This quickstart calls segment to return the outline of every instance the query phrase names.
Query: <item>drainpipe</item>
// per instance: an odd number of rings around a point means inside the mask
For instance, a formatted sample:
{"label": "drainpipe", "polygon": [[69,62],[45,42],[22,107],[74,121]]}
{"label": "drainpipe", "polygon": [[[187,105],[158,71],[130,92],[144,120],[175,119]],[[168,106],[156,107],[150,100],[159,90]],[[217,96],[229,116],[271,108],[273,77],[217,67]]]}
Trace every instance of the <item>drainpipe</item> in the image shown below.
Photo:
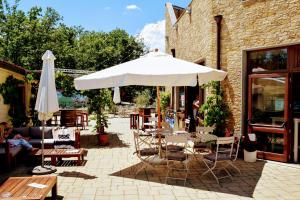
{"label": "drainpipe", "polygon": [[[218,15],[214,17],[215,21],[216,21],[217,29],[217,35],[216,39],[217,47],[216,52],[217,50],[217,61],[216,66],[217,64],[217,69],[220,70],[221,68],[221,27],[222,15]],[[218,94],[220,94],[220,82],[218,82],[217,91]]]}

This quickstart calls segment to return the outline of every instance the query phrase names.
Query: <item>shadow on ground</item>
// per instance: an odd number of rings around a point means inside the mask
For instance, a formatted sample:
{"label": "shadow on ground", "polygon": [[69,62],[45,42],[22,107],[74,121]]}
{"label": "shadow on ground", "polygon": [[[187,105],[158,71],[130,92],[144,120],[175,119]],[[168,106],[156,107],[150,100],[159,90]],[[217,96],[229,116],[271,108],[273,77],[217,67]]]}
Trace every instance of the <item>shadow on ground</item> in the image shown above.
{"label": "shadow on ground", "polygon": [[96,134],[94,133],[81,135],[81,141],[80,141],[82,149],[83,148],[89,149],[93,149],[98,148],[96,149],[105,148],[110,148],[108,149],[115,148],[129,148],[130,146],[130,144],[125,142],[122,140],[120,138],[121,133],[109,132],[109,141],[110,141],[109,145],[105,146],[100,146],[98,143],[98,139]]}
{"label": "shadow on ground", "polygon": [[[197,162],[192,162],[190,166],[190,170],[187,181],[186,186],[183,185],[183,181],[168,181],[168,184],[173,185],[181,186],[189,188],[224,193],[241,196],[248,197],[252,197],[256,186],[261,176],[265,163],[265,161],[258,161],[255,163],[247,163],[241,160],[237,160],[235,165],[241,170],[241,176],[238,172],[231,168],[229,168],[230,173],[233,175],[233,179],[228,178],[220,180],[220,185],[218,185],[216,181],[211,174],[207,174],[201,177],[201,175],[206,169],[204,165]],[[121,177],[153,182],[164,184],[166,184],[166,178],[167,166],[159,166],[154,169],[150,169],[148,168],[135,176],[135,172],[143,165],[140,163],[130,167],[114,173],[110,175],[120,177]]]}
{"label": "shadow on ground", "polygon": [[75,171],[67,172],[69,171],[65,171],[63,172],[58,174],[59,176],[66,177],[82,178],[83,179],[93,179],[97,178],[97,176],[93,176],[80,172]]}

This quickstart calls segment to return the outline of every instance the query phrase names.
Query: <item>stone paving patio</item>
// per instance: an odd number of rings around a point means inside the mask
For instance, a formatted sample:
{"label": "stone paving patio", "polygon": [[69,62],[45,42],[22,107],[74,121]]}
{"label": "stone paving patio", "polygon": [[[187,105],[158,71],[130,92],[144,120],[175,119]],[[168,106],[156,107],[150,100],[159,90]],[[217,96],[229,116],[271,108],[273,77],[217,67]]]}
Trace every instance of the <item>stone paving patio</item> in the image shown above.
{"label": "stone paving patio", "polygon": [[[62,162],[57,168],[58,184],[58,194],[64,199],[82,199],[86,200],[93,199],[140,199],[144,200],[153,199],[178,199],[182,200],[187,199],[248,199],[252,198],[259,199],[300,199],[300,165],[286,164],[275,162],[258,161],[255,163],[246,163],[241,160],[237,160],[237,166],[241,169],[242,175],[234,174],[233,180],[227,179],[222,180],[219,186],[211,175],[200,176],[201,172],[205,169],[203,165],[196,162],[191,163],[191,171],[186,187],[181,181],[172,185],[165,184],[166,166],[159,167],[155,170],[145,170],[135,177],[136,166],[140,164],[135,154],[133,155],[134,150],[133,139],[129,126],[129,118],[112,118],[110,121],[110,126],[108,130],[111,134],[111,144],[107,147],[103,147],[97,146],[96,136],[89,131],[82,131],[82,146],[89,150],[84,166],[76,166],[76,162],[66,161]],[[29,176],[28,172],[31,168],[24,166],[18,166],[14,171],[8,174],[0,174],[2,176]]]}

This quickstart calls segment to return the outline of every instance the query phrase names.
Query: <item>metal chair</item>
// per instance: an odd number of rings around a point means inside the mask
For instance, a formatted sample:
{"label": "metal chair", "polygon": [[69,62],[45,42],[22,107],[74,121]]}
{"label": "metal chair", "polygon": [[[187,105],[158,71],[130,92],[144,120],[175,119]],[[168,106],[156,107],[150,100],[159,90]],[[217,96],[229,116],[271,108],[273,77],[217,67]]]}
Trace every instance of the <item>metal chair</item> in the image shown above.
{"label": "metal chair", "polygon": [[[210,134],[214,131],[214,127],[198,127],[200,126],[196,127],[196,132],[195,137],[196,135],[196,140],[193,147],[193,151],[196,153],[201,152],[199,153],[206,152],[207,153],[211,152],[211,145],[208,145],[207,143],[208,141],[204,141],[203,139],[207,139],[209,140],[209,136],[208,134]],[[207,137],[206,135],[207,134]],[[203,137],[204,136],[206,137]]]}
{"label": "metal chair", "polygon": [[[206,166],[207,166],[208,170],[203,173],[202,176],[203,176],[209,172],[213,175],[219,185],[219,179],[227,178],[228,177],[232,179],[232,177],[228,170],[226,169],[228,165],[229,162],[231,162],[232,156],[232,151],[234,142],[234,138],[233,136],[231,137],[219,137],[216,142],[217,145],[216,150],[215,152],[203,156],[203,161]],[[219,171],[223,170],[225,171],[227,175],[226,176],[218,177],[216,173],[214,173],[214,171],[217,167],[218,163],[221,163],[225,161],[226,165],[222,167],[220,165]],[[219,147],[221,145],[230,145],[230,151],[224,150],[226,151],[222,151]]]}
{"label": "metal chair", "polygon": [[[241,134],[240,132],[238,133],[233,134],[234,139],[234,143],[231,156],[231,160],[229,161],[227,161],[227,166],[225,167],[230,166],[236,170],[240,175],[241,173],[241,172],[239,168],[233,163],[237,160],[238,154],[240,143],[241,138]],[[223,147],[219,148],[221,152],[225,152],[225,153],[230,151],[230,148],[226,148]]]}
{"label": "metal chair", "polygon": [[[189,171],[189,167],[188,165],[191,159],[190,158],[184,151],[186,147],[188,142],[188,138],[186,136],[180,135],[168,135],[165,137],[166,147],[166,152],[165,157],[167,161],[168,172],[167,173],[166,180],[166,184],[169,178],[170,179],[183,180],[185,185]],[[174,171],[175,172],[182,172],[184,173],[184,177],[172,176],[169,175]],[[173,148],[176,147],[180,147],[183,149],[181,150],[177,149],[179,148]]]}
{"label": "metal chair", "polygon": [[141,139],[139,133],[133,130],[135,149],[135,153],[142,163],[142,166],[136,171],[136,175],[144,169],[148,168],[146,167],[153,168],[154,168],[154,165],[157,165],[157,159],[155,159],[159,157],[159,150],[156,148],[151,146],[151,143],[149,143]]}

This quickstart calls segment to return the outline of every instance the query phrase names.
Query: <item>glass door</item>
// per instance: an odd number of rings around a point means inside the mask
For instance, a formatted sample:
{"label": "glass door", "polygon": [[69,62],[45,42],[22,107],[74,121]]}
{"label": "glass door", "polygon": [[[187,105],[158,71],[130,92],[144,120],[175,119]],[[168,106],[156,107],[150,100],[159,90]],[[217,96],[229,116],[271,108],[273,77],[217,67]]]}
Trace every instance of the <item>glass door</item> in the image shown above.
{"label": "glass door", "polygon": [[287,162],[289,154],[288,120],[289,112],[288,97],[289,79],[287,73],[280,73],[278,74],[255,74],[249,75],[248,108],[248,131],[256,134],[258,143],[258,149],[259,151],[258,156],[262,158],[280,161]]}

